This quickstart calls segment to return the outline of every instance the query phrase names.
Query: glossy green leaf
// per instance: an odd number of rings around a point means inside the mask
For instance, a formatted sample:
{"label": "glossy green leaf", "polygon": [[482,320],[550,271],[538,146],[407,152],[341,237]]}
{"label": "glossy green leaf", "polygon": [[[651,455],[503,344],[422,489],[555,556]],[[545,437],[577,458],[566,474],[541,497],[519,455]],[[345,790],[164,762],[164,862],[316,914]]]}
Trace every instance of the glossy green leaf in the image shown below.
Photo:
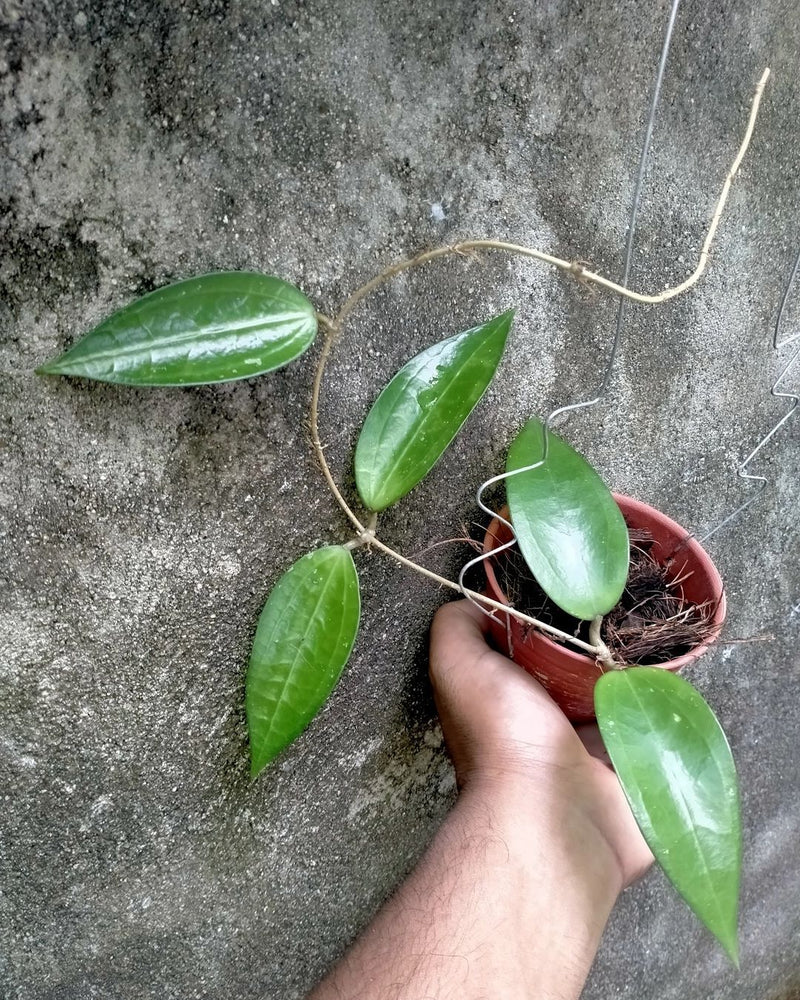
{"label": "glossy green leaf", "polygon": [[[575,618],[589,620],[608,611],[619,601],[626,583],[629,564],[629,539],[624,519],[609,489],[585,459],[556,435],[549,431],[548,455],[545,463],[537,469],[506,478],[507,498],[520,549],[535,578],[552,601]],[[507,458],[507,472],[524,468],[542,459],[543,451],[543,425],[537,418],[528,421],[512,444]]]}
{"label": "glossy green leaf", "polygon": [[223,272],[206,274],[157,289],[111,315],[58,358],[40,367],[37,373],[79,376],[113,383],[160,386],[206,384],[252,377],[281,367],[303,353],[314,340],[317,328],[316,312],[310,302],[297,288],[276,277],[248,272]]}
{"label": "glossy green leaf", "polygon": [[644,837],[668,877],[707,928],[717,937],[734,963],[738,964],[737,915],[741,860],[741,832],[736,771],[728,743],[716,717],[701,695],[678,675],[653,667],[635,667],[603,674],[595,688],[595,710],[604,743]]}
{"label": "glossy green leaf", "polygon": [[368,508],[380,512],[405,495],[418,484],[443,454],[487,388],[499,364],[514,314],[510,310],[479,326],[446,339],[428,348],[406,364],[382,391],[366,418],[355,452],[355,478],[361,499]]}
{"label": "glossy green leaf", "polygon": [[310,553],[300,559],[282,576],[273,589],[259,619],[246,680],[246,706],[251,752],[251,772],[254,777],[308,726],[333,689],[349,657],[358,629],[360,613],[360,598],[357,571],[350,551],[343,546],[328,546]]}

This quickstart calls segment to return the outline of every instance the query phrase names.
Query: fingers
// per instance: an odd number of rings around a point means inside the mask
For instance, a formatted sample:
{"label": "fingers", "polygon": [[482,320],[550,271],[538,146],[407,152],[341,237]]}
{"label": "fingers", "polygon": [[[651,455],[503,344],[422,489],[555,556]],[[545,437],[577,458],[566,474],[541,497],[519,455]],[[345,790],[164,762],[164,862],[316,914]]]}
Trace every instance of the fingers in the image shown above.
{"label": "fingers", "polygon": [[462,674],[474,667],[490,650],[484,635],[488,630],[488,618],[467,599],[445,604],[436,612],[431,629],[430,656],[431,675],[434,680],[441,680],[456,669]]}
{"label": "fingers", "polygon": [[552,706],[551,699],[533,678],[504,655],[491,649],[484,636],[488,629],[488,618],[467,599],[444,605],[435,615],[431,630],[430,675],[437,701],[465,698],[473,705],[499,704],[500,700],[512,701],[521,697],[536,697]]}
{"label": "fingers", "polygon": [[431,656],[438,656],[443,652],[448,652],[450,646],[455,645],[464,652],[482,653],[486,647],[484,635],[488,628],[488,621],[486,616],[468,600],[460,600],[443,605],[435,614],[431,630]]}

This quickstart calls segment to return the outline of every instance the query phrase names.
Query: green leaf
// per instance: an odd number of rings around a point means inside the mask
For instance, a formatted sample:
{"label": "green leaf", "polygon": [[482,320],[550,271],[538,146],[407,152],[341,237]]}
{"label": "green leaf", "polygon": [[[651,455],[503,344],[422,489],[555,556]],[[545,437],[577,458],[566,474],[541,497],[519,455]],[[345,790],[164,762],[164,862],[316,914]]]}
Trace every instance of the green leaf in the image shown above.
{"label": "green leaf", "polygon": [[282,576],[273,589],[259,619],[246,680],[246,706],[252,763],[251,772],[254,777],[283,749],[305,729],[332,691],[349,657],[358,629],[360,613],[360,598],[357,571],[350,551],[343,546],[328,546],[310,553],[300,559]]}
{"label": "green leaf", "polygon": [[313,341],[317,330],[316,312],[308,299],[296,288],[276,277],[247,272],[217,272],[195,277],[157,289],[111,315],[61,356],[37,369],[37,373],[79,376],[112,383],[160,386],[205,384],[248,378],[283,366],[303,353]]}
{"label": "green leaf", "polygon": [[[624,519],[608,487],[583,457],[553,433],[549,431],[547,461],[537,469],[511,476],[506,481],[508,503],[521,552],[540,586],[557,605],[575,618],[589,620],[612,609],[620,599],[626,583],[629,564],[629,539]],[[524,468],[540,460],[543,453],[543,425],[537,418],[528,421],[512,444],[507,458],[507,472]]]}
{"label": "green leaf", "polygon": [[636,667],[604,674],[595,687],[595,710],[604,743],[646,842],[672,883],[709,930],[717,937],[734,963],[738,965],[737,918],[741,860],[741,833],[738,786],[734,762],[721,726],[702,696],[684,679],[668,671],[650,667]]}
{"label": "green leaf", "polygon": [[366,418],[355,452],[355,475],[358,491],[365,505],[375,511],[381,511],[405,495],[418,484],[440,458],[489,385],[501,358],[514,313],[510,310],[481,325],[446,339],[428,348],[406,364],[382,391]]}

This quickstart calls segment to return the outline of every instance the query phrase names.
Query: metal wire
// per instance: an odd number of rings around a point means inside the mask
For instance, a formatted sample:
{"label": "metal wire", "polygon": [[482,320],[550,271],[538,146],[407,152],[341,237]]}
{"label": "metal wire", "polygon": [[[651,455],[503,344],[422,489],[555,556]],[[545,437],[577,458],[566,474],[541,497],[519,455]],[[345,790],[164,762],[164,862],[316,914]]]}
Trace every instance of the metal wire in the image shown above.
{"label": "metal wire", "polygon": [[[556,408],[547,415],[542,428],[542,457],[530,465],[494,476],[482,483],[476,494],[477,504],[487,516],[498,519],[511,533],[511,540],[488,553],[483,553],[466,563],[460,571],[458,582],[462,592],[466,591],[464,579],[467,572],[487,559],[511,548],[516,542],[516,535],[511,522],[496,513],[484,503],[483,496],[486,490],[507,478],[536,470],[545,464],[548,456],[550,427],[554,419],[564,414],[594,406],[603,399],[609,387],[621,337],[626,305],[625,299],[621,297],[619,301],[614,336],[603,379],[599,388],[591,398]],[[673,0],[662,47],[636,179],[627,235],[622,279],[621,284],[627,288],[632,258],[634,237],[658,103],[680,0]],[[494,612],[490,612],[478,602],[470,598],[487,616],[497,620]]]}
{"label": "metal wire", "polygon": [[[758,490],[718,524],[699,539],[702,543],[725,527],[744,510],[761,497],[768,483],[768,479],[764,476],[747,473],[748,466],[758,454],[792,416],[800,401],[800,397],[795,393],[782,391],[778,388],[800,357],[800,346],[782,369],[770,390],[772,397],[789,401],[790,407],[761,439],[743,461],[737,467],[736,473],[739,479],[759,484]],[[773,336],[773,349],[778,350],[800,339],[800,330],[781,340],[780,335],[787,304],[800,268],[800,250],[799,250],[790,276],[781,299]]]}

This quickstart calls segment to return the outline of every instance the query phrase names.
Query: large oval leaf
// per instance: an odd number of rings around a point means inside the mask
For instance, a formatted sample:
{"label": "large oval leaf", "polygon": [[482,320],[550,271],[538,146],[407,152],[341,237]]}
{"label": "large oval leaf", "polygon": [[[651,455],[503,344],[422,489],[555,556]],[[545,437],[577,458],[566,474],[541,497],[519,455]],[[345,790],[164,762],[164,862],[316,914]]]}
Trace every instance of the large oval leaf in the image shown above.
{"label": "large oval leaf", "polygon": [[734,963],[738,964],[737,915],[741,860],[741,832],[737,776],[731,752],[719,722],[700,694],[680,676],[658,668],[635,667],[603,674],[595,688],[595,710],[604,743],[646,842],[671,881],[708,929],[717,937]]}
{"label": "large oval leaf", "polygon": [[[508,503],[521,552],[540,586],[557,605],[575,618],[588,620],[610,611],[620,599],[626,583],[629,564],[629,539],[624,519],[609,489],[585,459],[556,435],[549,431],[547,462],[534,470],[510,476],[506,481]],[[524,468],[540,460],[543,453],[543,424],[533,417],[523,428],[510,447],[507,462],[507,472]]]}
{"label": "large oval leaf", "polygon": [[318,327],[313,305],[298,289],[276,277],[251,272],[219,272],[188,279],[157,289],[111,315],[58,358],[37,369],[39,374],[63,374],[122,384],[162,386],[204,384],[247,378],[281,367],[303,353],[313,341]]}
{"label": "large oval leaf", "polygon": [[306,728],[333,689],[349,656],[357,634],[360,614],[360,597],[357,573],[350,551],[341,546],[328,546],[315,551],[301,558],[283,575],[273,589],[259,619],[246,680],[246,706],[251,752],[251,772],[254,777]]}
{"label": "large oval leaf", "polygon": [[355,474],[358,491],[365,506],[379,512],[408,493],[430,470],[446,449],[489,385],[501,358],[514,313],[510,310],[477,327],[455,335],[428,348],[406,364],[382,391],[366,418],[355,452]]}

